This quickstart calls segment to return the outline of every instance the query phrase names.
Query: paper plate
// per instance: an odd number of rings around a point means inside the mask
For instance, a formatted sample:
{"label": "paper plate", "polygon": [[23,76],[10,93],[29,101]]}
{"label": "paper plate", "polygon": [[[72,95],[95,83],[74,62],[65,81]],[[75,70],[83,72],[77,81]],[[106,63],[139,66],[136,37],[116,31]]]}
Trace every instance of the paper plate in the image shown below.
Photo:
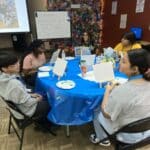
{"label": "paper plate", "polygon": [[50,66],[43,66],[39,68],[39,71],[48,71],[52,70],[52,67]]}
{"label": "paper plate", "polygon": [[67,57],[64,59],[69,60],[73,60],[75,58],[73,57]]}
{"label": "paper plate", "polygon": [[57,81],[56,86],[62,89],[71,89],[75,87],[75,82],[71,80],[63,80],[58,82]]}

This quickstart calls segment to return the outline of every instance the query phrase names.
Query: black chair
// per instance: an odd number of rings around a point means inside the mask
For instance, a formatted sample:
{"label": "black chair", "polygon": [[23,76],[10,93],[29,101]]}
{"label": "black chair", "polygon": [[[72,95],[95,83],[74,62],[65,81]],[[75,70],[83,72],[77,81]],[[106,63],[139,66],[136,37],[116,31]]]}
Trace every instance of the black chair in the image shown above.
{"label": "black chair", "polygon": [[136,143],[131,144],[125,143],[122,142],[118,140],[117,135],[119,133],[136,133],[143,132],[149,130],[150,130],[150,117],[140,120],[134,122],[127,125],[123,127],[113,134],[111,135],[106,131],[102,125],[101,125],[104,130],[108,136],[108,137],[115,145],[115,150],[132,150],[145,145],[150,144],[150,136]]}
{"label": "black chair", "polygon": [[[26,127],[27,127],[33,123],[37,126],[44,129],[45,130],[55,136],[57,135],[49,129],[45,127],[44,127],[36,121],[36,118],[29,117],[27,116],[18,109],[18,108],[12,101],[6,100],[3,99],[7,106],[7,108],[10,114],[9,119],[8,135],[9,133],[10,135],[11,128],[11,126],[14,130],[20,142],[20,145],[19,150],[23,150],[22,149],[24,134]],[[19,134],[19,132],[16,127],[15,125],[15,123],[20,130],[21,130]]]}
{"label": "black chair", "polygon": [[141,45],[143,49],[145,49],[149,51],[150,53],[150,44],[145,44],[147,45]]}

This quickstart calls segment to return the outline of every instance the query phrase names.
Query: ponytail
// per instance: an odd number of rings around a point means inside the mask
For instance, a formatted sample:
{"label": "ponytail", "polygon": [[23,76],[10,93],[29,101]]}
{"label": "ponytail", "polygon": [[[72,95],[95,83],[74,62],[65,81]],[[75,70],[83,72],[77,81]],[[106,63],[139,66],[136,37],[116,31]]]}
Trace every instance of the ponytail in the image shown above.
{"label": "ponytail", "polygon": [[148,69],[144,74],[143,76],[144,78],[145,79],[149,81],[150,81],[150,68],[148,68]]}
{"label": "ponytail", "polygon": [[135,50],[128,51],[128,56],[130,63],[132,67],[137,66],[140,73],[141,74],[142,74],[144,79],[148,81],[150,81],[150,52],[144,49],[133,49]]}

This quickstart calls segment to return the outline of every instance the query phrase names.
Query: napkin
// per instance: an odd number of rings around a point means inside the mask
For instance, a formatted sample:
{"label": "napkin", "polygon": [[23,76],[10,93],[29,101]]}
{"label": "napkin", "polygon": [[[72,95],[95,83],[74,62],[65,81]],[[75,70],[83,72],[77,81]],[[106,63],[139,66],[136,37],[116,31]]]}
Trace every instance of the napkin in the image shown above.
{"label": "napkin", "polygon": [[38,77],[41,78],[45,77],[49,77],[49,72],[38,72]]}

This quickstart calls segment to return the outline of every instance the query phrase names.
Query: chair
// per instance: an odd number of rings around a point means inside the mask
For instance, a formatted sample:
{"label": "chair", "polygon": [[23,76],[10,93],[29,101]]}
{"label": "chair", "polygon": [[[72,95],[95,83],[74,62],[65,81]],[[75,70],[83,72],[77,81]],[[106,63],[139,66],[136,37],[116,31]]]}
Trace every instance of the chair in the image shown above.
{"label": "chair", "polygon": [[[20,145],[19,150],[23,150],[22,149],[24,134],[26,127],[27,127],[33,123],[36,125],[41,127],[41,128],[45,129],[50,133],[55,136],[56,136],[56,134],[52,132],[52,131],[47,128],[42,126],[35,120],[36,118],[29,117],[27,116],[19,110],[17,106],[11,101],[7,100],[4,100],[4,98],[2,98],[5,103],[6,103],[7,107],[8,110],[10,114],[9,119],[8,134],[10,134],[11,128],[11,126],[14,130],[20,142]],[[19,132],[17,130],[16,126],[21,130],[20,133],[21,131],[20,135]]]}
{"label": "chair", "polygon": [[114,134],[110,135],[109,134],[104,128],[102,125],[101,125],[104,130],[108,136],[108,137],[115,145],[115,150],[132,150],[142,146],[146,145],[150,143],[150,136],[144,139],[139,142],[131,144],[125,143],[122,142],[118,140],[117,135],[119,133],[134,133],[143,132],[149,130],[150,130],[150,117],[140,120],[136,121],[125,126],[120,129],[116,132]]}

